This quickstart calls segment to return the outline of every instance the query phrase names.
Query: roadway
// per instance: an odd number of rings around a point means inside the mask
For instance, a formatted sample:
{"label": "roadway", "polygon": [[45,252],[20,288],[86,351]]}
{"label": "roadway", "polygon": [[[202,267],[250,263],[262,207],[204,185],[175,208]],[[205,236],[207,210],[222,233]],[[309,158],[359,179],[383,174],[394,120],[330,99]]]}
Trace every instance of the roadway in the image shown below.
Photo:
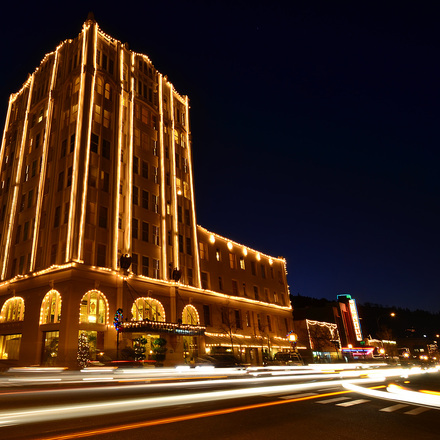
{"label": "roadway", "polygon": [[318,439],[412,439],[427,440],[440,438],[440,430],[437,423],[440,407],[440,374],[438,369],[407,369],[376,366],[345,365],[339,366],[280,369],[221,369],[199,370],[192,369],[170,370],[87,370],[80,372],[64,372],[19,370],[0,376],[0,435],[2,439],[40,440],[56,440],[80,438],[99,439],[120,439],[124,436],[134,440],[147,438],[176,439],[287,439],[299,437],[309,440]]}

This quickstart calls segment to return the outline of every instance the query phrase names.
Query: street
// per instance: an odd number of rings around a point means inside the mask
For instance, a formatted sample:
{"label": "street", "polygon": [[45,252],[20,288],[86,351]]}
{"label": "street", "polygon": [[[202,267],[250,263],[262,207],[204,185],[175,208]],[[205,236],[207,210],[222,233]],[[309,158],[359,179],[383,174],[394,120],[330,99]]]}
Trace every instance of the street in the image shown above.
{"label": "street", "polygon": [[85,382],[80,374],[19,374],[6,376],[1,380],[0,403],[0,432],[3,439],[120,439],[122,435],[134,439],[154,438],[173,439],[209,438],[214,439],[279,439],[301,437],[305,439],[438,439],[438,418],[440,406],[440,372],[436,369],[428,370],[379,367],[353,368],[335,369],[304,368],[290,369],[257,369],[253,370],[217,369],[209,371],[128,371],[121,376],[120,372],[88,371]]}

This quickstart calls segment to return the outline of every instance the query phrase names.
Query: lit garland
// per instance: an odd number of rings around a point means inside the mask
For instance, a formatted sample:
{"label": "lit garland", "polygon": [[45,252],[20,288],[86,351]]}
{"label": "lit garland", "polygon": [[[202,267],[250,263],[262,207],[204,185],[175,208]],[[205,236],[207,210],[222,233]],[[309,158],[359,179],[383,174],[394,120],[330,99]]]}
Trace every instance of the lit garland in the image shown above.
{"label": "lit garland", "polygon": [[143,320],[145,321],[139,321],[125,322],[121,323],[121,330],[119,330],[123,332],[144,331],[155,331],[165,333],[171,333],[183,335],[204,335],[205,333],[206,327],[202,326],[185,324],[165,322],[153,321]]}

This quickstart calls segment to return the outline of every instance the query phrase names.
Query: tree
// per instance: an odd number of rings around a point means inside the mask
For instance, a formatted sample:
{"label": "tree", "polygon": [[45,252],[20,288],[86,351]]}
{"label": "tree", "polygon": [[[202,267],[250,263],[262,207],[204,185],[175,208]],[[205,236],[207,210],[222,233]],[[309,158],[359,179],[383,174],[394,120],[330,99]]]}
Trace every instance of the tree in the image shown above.
{"label": "tree", "polygon": [[80,368],[85,368],[88,364],[90,360],[90,346],[87,335],[85,332],[81,332],[80,335],[78,342],[78,347],[77,358],[78,364]]}

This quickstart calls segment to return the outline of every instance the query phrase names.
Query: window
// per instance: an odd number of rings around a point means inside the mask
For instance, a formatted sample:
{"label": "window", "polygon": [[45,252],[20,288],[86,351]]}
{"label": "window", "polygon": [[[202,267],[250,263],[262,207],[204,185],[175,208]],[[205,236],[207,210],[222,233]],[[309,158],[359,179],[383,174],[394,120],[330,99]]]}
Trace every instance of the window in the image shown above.
{"label": "window", "polygon": [[203,260],[207,260],[207,247],[205,243],[201,242],[199,242],[199,249],[200,259]]}
{"label": "window", "polygon": [[211,325],[211,319],[210,310],[210,306],[208,305],[203,305],[204,323],[205,326],[207,326]]}
{"label": "window", "polygon": [[254,293],[255,299],[255,300],[259,300],[259,291],[258,286],[253,286]]}
{"label": "window", "polygon": [[190,225],[191,221],[190,223],[190,211],[189,209],[185,209],[185,224]]}
{"label": "window", "polygon": [[[112,98],[112,90],[109,83],[106,83],[105,86],[105,98],[109,100],[113,99]],[[112,64],[112,61],[111,62]]]}
{"label": "window", "polygon": [[256,276],[256,263],[253,261],[251,261],[251,271],[252,275]]}
{"label": "window", "polygon": [[142,177],[143,177],[147,179],[148,179],[149,174],[148,169],[148,163],[144,161],[142,161]]}
{"label": "window", "polygon": [[182,314],[182,322],[183,324],[194,325],[199,325],[200,323],[199,315],[196,308],[192,305],[189,304],[184,307]]}
{"label": "window", "polygon": [[133,173],[135,174],[139,174],[139,158],[135,156],[133,158]]}
{"label": "window", "polygon": [[61,158],[65,157],[67,152],[67,139],[66,139],[62,141],[61,150]]}
{"label": "window", "polygon": [[28,220],[26,223],[25,221],[23,232],[23,241],[25,241],[29,239],[29,226],[30,224]]}
{"label": "window", "polygon": [[265,265],[262,264],[261,267],[261,275],[264,280],[266,277],[266,269]]}
{"label": "window", "polygon": [[99,136],[93,133],[91,135],[91,143],[90,148],[91,152],[98,153],[99,141]]}
{"label": "window", "polygon": [[221,251],[217,248],[215,253],[216,259],[217,261],[221,261]]}
{"label": "window", "polygon": [[60,191],[63,189],[64,181],[64,171],[63,171],[59,173],[58,177],[58,181],[57,190]]}
{"label": "window", "polygon": [[220,275],[218,278],[219,290],[222,291],[223,291],[223,283],[222,278]]}
{"label": "window", "polygon": [[31,189],[28,194],[28,199],[27,208],[31,208],[33,203],[33,193],[34,191],[35,190]]}
{"label": "window", "polygon": [[245,262],[244,257],[241,256],[239,260],[240,268],[240,269],[245,270]]}
{"label": "window", "polygon": [[102,292],[95,290],[91,290],[84,295],[81,301],[80,306],[80,323],[85,323],[106,324],[107,320],[108,301]]}
{"label": "window", "polygon": [[159,322],[165,322],[165,310],[162,304],[158,300],[148,297],[143,297],[141,298],[137,298],[133,305],[131,310],[134,321],[143,321],[145,320]]}
{"label": "window", "polygon": [[234,310],[235,318],[235,324],[237,329],[241,329],[242,327],[242,323],[240,310]]}
{"label": "window", "polygon": [[182,207],[180,206],[178,206],[178,222],[181,223],[182,221]]}
{"label": "window", "polygon": [[152,195],[153,212],[158,213],[158,196],[156,195]]}
{"label": "window", "polygon": [[70,140],[70,153],[72,153],[74,151],[75,143],[75,133],[71,135]]}
{"label": "window", "polygon": [[21,342],[22,334],[13,334],[9,335],[0,335],[0,359],[15,360],[19,360],[19,355]]}
{"label": "window", "polygon": [[266,315],[267,321],[267,327],[269,332],[273,332],[272,331],[271,319],[269,315]]}
{"label": "window", "polygon": [[21,229],[21,225],[18,225],[17,228],[16,233],[15,244],[18,244],[20,240]]}
{"label": "window", "polygon": [[65,203],[64,212],[64,218],[63,223],[66,224],[68,223],[69,213],[69,209],[70,207],[69,202],[67,202]]}
{"label": "window", "polygon": [[138,205],[139,203],[139,188],[135,186],[133,186],[132,201],[133,205]]}
{"label": "window", "polygon": [[97,168],[90,165],[89,169],[88,180],[88,185],[94,188],[96,188],[96,184],[97,178],[98,169]]}
{"label": "window", "polygon": [[108,140],[104,139],[102,141],[102,156],[107,159],[110,159],[110,143]]}
{"label": "window", "polygon": [[237,296],[239,294],[238,289],[238,282],[236,280],[232,280],[232,294]]}
{"label": "window", "polygon": [[142,275],[148,277],[149,275],[149,257],[145,256],[142,256]]}
{"label": "window", "polygon": [[235,254],[231,253],[229,253],[229,258],[230,268],[232,269],[236,269],[236,258]]}
{"label": "window", "polygon": [[149,224],[146,222],[142,222],[142,239],[144,242],[148,242],[149,240]]}
{"label": "window", "polygon": [[[101,95],[102,95],[103,91],[103,84],[102,79],[98,76],[96,79],[96,86],[95,88],[97,93]],[[98,50],[97,55],[97,64],[99,64],[98,55],[100,53]]]}
{"label": "window", "polygon": [[147,209],[148,209],[149,205],[149,195],[148,191],[142,190],[142,208]]}
{"label": "window", "polygon": [[101,206],[99,209],[99,219],[98,223],[99,227],[103,228],[107,228],[108,209],[105,207]]}
{"label": "window", "polygon": [[138,254],[133,253],[132,256],[132,260],[131,269],[134,274],[137,274],[138,272]]}
{"label": "window", "polygon": [[153,244],[158,245],[160,245],[159,228],[159,227],[153,225],[152,228]]}
{"label": "window", "polygon": [[[21,196],[20,207],[20,212],[22,212],[24,210],[25,206],[26,194],[24,194]],[[3,214],[4,216],[5,207],[3,209]],[[3,218],[2,219],[3,221]]]}
{"label": "window", "polygon": [[250,312],[248,311],[246,311],[246,325],[247,327],[251,327],[251,323]]}
{"label": "window", "polygon": [[102,244],[98,244],[97,247],[97,258],[96,262],[97,266],[102,267],[106,267],[106,245]]}
{"label": "window", "polygon": [[186,251],[187,255],[192,255],[192,242],[190,237],[186,237]]}
{"label": "window", "polygon": [[60,223],[61,209],[60,205],[59,207],[58,205],[55,209],[54,224],[54,228],[58,227]]}
{"label": "window", "polygon": [[61,297],[59,292],[52,289],[45,296],[42,302],[40,314],[40,325],[43,324],[56,323],[60,322],[61,316]]}
{"label": "window", "polygon": [[0,314],[0,322],[5,323],[5,322],[24,321],[24,299],[20,297],[14,297],[5,301],[2,307]]}
{"label": "window", "polygon": [[181,234],[179,234],[178,239],[179,248],[179,252],[183,253],[183,235]]}
{"label": "window", "polygon": [[208,273],[206,272],[201,272],[201,280],[202,288],[205,289],[209,289],[208,277]]}
{"label": "window", "polygon": [[160,271],[159,267],[160,263],[159,260],[155,259],[153,259],[153,277],[157,279],[161,278],[160,277]]}
{"label": "window", "polygon": [[110,127],[110,123],[111,115],[109,111],[105,110],[104,109],[104,114],[103,123],[104,127],[108,128]]}
{"label": "window", "polygon": [[72,167],[69,167],[67,173],[67,182],[66,186],[69,187],[71,186],[72,180]]}
{"label": "window", "polygon": [[134,218],[132,220],[132,238],[134,239],[138,239],[138,235],[139,223],[138,219]]}
{"label": "window", "polygon": [[34,160],[32,163],[31,177],[35,177],[37,169],[37,160]]}

